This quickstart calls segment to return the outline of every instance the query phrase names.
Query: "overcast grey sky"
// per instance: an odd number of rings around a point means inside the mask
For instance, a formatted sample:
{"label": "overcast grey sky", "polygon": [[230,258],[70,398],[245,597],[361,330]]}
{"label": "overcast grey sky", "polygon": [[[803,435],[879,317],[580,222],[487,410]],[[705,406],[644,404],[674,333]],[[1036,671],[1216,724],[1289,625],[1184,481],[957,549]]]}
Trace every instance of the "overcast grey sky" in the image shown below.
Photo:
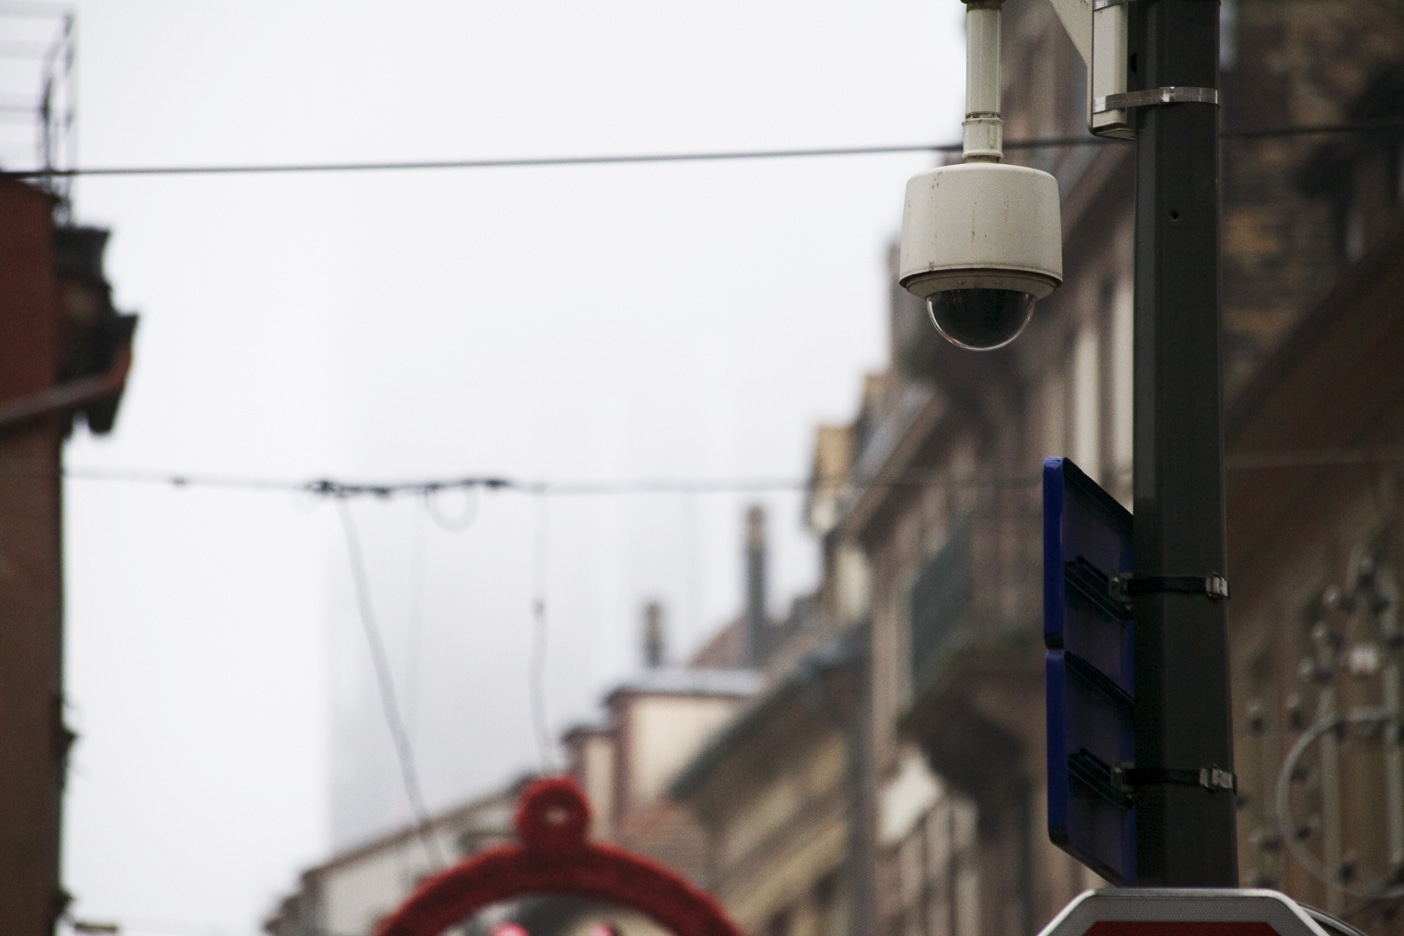
{"label": "overcast grey sky", "polygon": [[[69,466],[265,478],[411,479],[486,474],[533,480],[804,478],[815,422],[851,419],[864,374],[885,358],[885,249],[898,224],[905,179],[934,160],[918,154],[724,163],[363,174],[82,179],[75,187],[77,219],[114,229],[107,264],[119,307],[142,314],[135,367],[114,435],[69,443]],[[475,158],[907,144],[957,139],[963,65],[956,0],[495,3],[92,0],[78,9],[79,163],[94,166]],[[404,816],[334,506],[291,495],[74,479],[67,484],[68,690],[78,743],[66,806],[65,874],[78,918],[122,921],[132,933],[250,935],[302,868],[330,856],[333,761],[354,767],[352,839]],[[527,690],[536,504],[506,491],[474,500],[442,494],[441,513],[477,512],[465,532],[442,531],[414,499],[352,504],[366,550],[369,581],[432,806],[458,802],[538,765]],[[736,611],[741,513],[753,494],[552,497],[548,504],[549,716],[553,730],[593,716],[601,692],[636,668],[639,607],[652,596],[666,602],[676,658]],[[775,612],[815,581],[815,548],[801,528],[798,493],[770,493]]]}

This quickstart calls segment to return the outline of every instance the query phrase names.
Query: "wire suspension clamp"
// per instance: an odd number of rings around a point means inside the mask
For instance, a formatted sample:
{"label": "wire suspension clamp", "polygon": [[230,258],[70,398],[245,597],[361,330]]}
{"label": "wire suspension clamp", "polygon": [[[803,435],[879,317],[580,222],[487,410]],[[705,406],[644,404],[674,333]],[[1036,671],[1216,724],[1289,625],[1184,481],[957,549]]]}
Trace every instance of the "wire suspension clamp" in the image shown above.
{"label": "wire suspension clamp", "polygon": [[1111,110],[1117,110],[1182,103],[1219,104],[1218,90],[1214,88],[1179,86],[1170,86],[1158,88],[1110,94],[1096,98],[1093,111],[1100,113]]}
{"label": "wire suspension clamp", "polygon": [[1111,775],[1112,783],[1127,792],[1133,792],[1137,786],[1164,785],[1180,785],[1201,787],[1213,792],[1221,791],[1237,792],[1237,779],[1234,773],[1215,766],[1196,769],[1153,767],[1138,768],[1128,764],[1112,766]]}
{"label": "wire suspension clamp", "polygon": [[1206,576],[1142,576],[1120,575],[1113,576],[1108,583],[1108,591],[1113,599],[1123,604],[1129,604],[1132,598],[1144,595],[1166,593],[1202,594],[1217,600],[1227,600],[1229,596],[1229,585],[1226,577],[1217,572]]}
{"label": "wire suspension clamp", "polygon": [[1148,2],[1148,0],[1094,0],[1093,10],[1096,11],[1116,6],[1129,5],[1135,3]]}

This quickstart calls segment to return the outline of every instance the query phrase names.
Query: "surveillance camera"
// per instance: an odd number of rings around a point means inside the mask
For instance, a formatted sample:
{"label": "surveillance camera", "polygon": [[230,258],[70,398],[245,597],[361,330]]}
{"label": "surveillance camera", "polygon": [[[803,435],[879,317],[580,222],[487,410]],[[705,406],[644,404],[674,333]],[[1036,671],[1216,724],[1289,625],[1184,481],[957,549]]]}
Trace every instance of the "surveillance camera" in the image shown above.
{"label": "surveillance camera", "polygon": [[926,302],[933,324],[946,339],[963,348],[986,351],[1004,346],[1018,336],[1031,317],[1035,302],[1052,292],[1062,282],[1061,227],[1057,183],[1050,174],[1034,169],[984,161],[970,161],[921,173],[907,182],[898,273],[901,285]]}

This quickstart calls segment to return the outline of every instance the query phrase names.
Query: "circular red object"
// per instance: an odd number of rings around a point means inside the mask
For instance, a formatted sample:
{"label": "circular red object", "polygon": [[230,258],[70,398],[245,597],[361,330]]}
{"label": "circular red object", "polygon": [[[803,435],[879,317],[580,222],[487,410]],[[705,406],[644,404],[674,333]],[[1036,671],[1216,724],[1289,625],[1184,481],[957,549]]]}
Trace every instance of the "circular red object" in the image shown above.
{"label": "circular red object", "polygon": [[586,837],[590,816],[589,804],[572,779],[557,777],[536,781],[522,795],[515,822],[522,845],[497,848],[468,859],[428,879],[376,928],[376,936],[436,936],[491,904],[534,894],[567,894],[600,900],[640,911],[677,936],[743,936],[714,899],[671,870],[648,859],[616,847],[589,842]]}
{"label": "circular red object", "polygon": [[544,854],[559,855],[584,849],[591,813],[587,802],[572,780],[555,776],[535,782],[525,791],[519,803],[515,823],[519,835],[528,850]]}

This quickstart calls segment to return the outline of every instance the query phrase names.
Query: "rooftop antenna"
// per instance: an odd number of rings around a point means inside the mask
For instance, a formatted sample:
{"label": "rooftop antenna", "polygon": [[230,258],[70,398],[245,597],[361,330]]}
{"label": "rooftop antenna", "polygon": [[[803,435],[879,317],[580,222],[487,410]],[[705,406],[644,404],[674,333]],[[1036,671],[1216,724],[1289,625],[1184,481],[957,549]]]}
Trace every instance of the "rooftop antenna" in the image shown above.
{"label": "rooftop antenna", "polygon": [[65,223],[71,218],[71,177],[52,175],[55,170],[69,167],[74,163],[75,103],[76,76],[74,71],[76,51],[75,14],[69,9],[62,13],[62,26],[43,58],[42,88],[39,112],[40,120],[40,156],[43,168],[50,174],[44,177],[43,186],[57,197],[56,216]]}
{"label": "rooftop antenna", "polygon": [[55,217],[63,224],[71,218],[71,178],[61,174],[74,164],[75,151],[76,39],[76,16],[70,7],[45,3],[0,3],[0,21],[5,21],[7,35],[30,36],[0,43],[0,62],[9,76],[24,73],[33,76],[32,64],[38,64],[38,82],[20,89],[8,87],[0,106],[0,121],[29,125],[25,137],[32,141],[34,157],[38,164],[36,184],[55,197]]}

